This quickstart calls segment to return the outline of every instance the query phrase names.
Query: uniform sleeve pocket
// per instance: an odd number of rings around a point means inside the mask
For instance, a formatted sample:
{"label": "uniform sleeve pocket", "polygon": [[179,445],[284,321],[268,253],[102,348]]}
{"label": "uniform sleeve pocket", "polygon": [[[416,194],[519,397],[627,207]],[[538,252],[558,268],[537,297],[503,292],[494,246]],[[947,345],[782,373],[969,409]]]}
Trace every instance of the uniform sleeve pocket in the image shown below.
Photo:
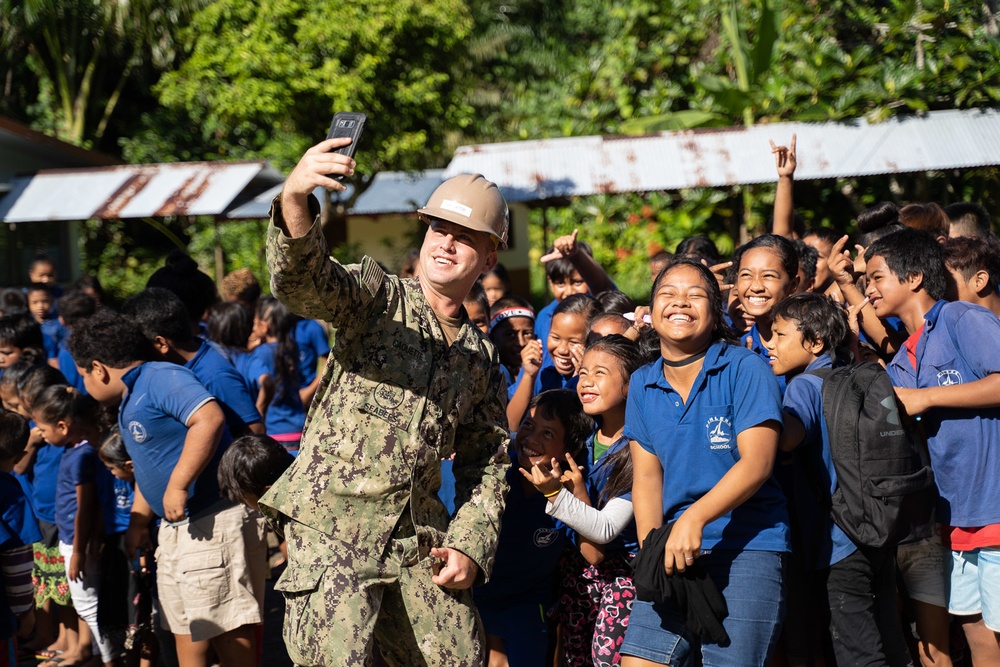
{"label": "uniform sleeve pocket", "polygon": [[295,567],[290,564],[275,585],[275,590],[289,594],[308,593],[317,589],[327,567],[319,566],[301,566]]}

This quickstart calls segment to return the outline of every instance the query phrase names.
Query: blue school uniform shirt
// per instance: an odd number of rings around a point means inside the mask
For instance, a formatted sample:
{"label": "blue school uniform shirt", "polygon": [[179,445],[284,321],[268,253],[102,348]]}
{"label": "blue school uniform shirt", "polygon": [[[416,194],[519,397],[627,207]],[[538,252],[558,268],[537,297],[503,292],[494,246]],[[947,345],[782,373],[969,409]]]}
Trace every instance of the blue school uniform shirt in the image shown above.
{"label": "blue school uniform shirt", "polygon": [[112,476],[113,483],[111,489],[112,509],[108,514],[106,532],[110,534],[124,532],[129,527],[131,508],[134,501],[134,487],[132,483]]}
{"label": "blue school uniform shirt", "polygon": [[100,510],[106,528],[113,511],[113,477],[100,460],[96,449],[86,440],[72,447],[68,447],[61,460],[58,473],[55,512],[59,541],[72,545],[75,535],[75,520],[78,510],[76,487],[85,484],[94,484],[97,506]]}
{"label": "blue school uniform shirt", "polygon": [[23,487],[13,475],[5,472],[0,472],[0,531],[4,536],[0,536],[0,551],[31,544],[41,541],[42,537],[30,500],[23,491]]}
{"label": "blue school uniform shirt", "polygon": [[[129,370],[121,377],[127,391],[119,408],[118,423],[127,450],[133,462],[137,484],[154,513],[160,517],[164,516],[162,500],[170,477],[180,457],[188,430],[187,423],[198,409],[214,399],[189,369],[169,362],[147,362]],[[220,499],[217,477],[218,462],[230,441],[228,429],[224,428],[222,438],[213,456],[206,467],[190,487],[187,507],[189,516],[194,516]]]}
{"label": "blue school uniform shirt", "polygon": [[83,381],[83,377],[78,371],[75,361],[66,347],[63,346],[58,349],[57,360],[59,369],[63,374],[69,384],[82,393],[87,394],[86,388]]}
{"label": "blue school uniform shirt", "polygon": [[[592,507],[600,507],[601,496],[610,479],[613,467],[610,461],[611,457],[620,451],[629,447],[629,439],[622,435],[595,461],[587,477],[587,486]],[[626,552],[634,554],[638,551],[638,538],[634,517],[617,537],[605,546],[605,554],[609,555],[614,552]],[[588,454],[588,461],[593,461],[596,433],[587,442]],[[632,501],[632,494],[630,486],[626,491],[617,497]]]}
{"label": "blue school uniform shirt", "polygon": [[276,381],[275,395],[268,407],[265,417],[265,424],[266,432],[270,435],[276,435],[301,433],[304,425],[306,413],[298,393],[299,382],[294,383],[282,392],[282,388],[277,386],[275,355],[278,343],[264,343],[257,347],[251,354],[254,360],[251,364],[264,369]]}
{"label": "blue school uniform shirt", "polygon": [[[755,323],[748,332],[740,337],[741,343],[745,344],[749,338],[751,344],[750,350],[762,358],[770,367],[770,352],[764,347],[757,324]],[[780,392],[784,393],[786,386],[786,378],[783,376],[775,376]]]}
{"label": "blue school uniform shirt", "polygon": [[58,358],[59,349],[64,345],[69,333],[69,332],[59,321],[58,317],[53,317],[43,320],[40,326],[43,336],[43,343],[45,348],[47,359]]}
{"label": "blue school uniform shirt", "polygon": [[547,609],[555,600],[555,572],[564,550],[569,543],[570,528],[545,512],[547,499],[532,488],[530,492],[525,491],[515,453],[511,452],[511,465],[506,476],[509,485],[498,541],[495,561],[489,583],[472,589],[476,605],[496,609],[529,603],[537,603]]}
{"label": "blue school uniform shirt", "polygon": [[[933,408],[920,417],[925,429],[931,463],[939,493],[937,520],[946,525],[958,527],[979,527],[1000,523],[1000,408],[971,409],[959,408]],[[888,372],[894,385],[909,388],[924,388],[973,382],[1000,371],[1000,320],[988,309],[962,301],[952,302],[938,301],[925,316],[924,329],[916,348],[916,369],[911,363],[905,347],[899,350],[888,366]]]}
{"label": "blue school uniform shirt", "polygon": [[822,390],[823,380],[809,371],[833,367],[829,354],[824,354],[807,366],[805,371],[789,380],[783,399],[783,409],[800,420],[805,428],[805,439],[793,452],[792,472],[793,496],[790,500],[790,512],[796,525],[796,532],[800,539],[797,547],[809,569],[823,569],[839,562],[856,551],[857,547],[833,520],[829,510],[819,505],[814,484],[817,479],[824,487],[821,492],[830,497],[836,489],[837,477],[832,458],[828,431],[824,415]]}
{"label": "blue school uniform shirt", "polygon": [[183,365],[193,372],[200,382],[218,401],[224,413],[228,430],[232,433],[241,433],[247,430],[247,425],[261,421],[261,417],[255,405],[255,401],[244,379],[233,365],[209,344],[203,341],[195,356]]}
{"label": "blue school uniform shirt", "polygon": [[299,352],[299,366],[303,387],[307,386],[313,382],[316,376],[317,364],[320,357],[326,357],[330,351],[329,339],[323,327],[318,321],[309,319],[301,319],[296,324],[294,335]]}
{"label": "blue school uniform shirt", "polygon": [[[744,348],[717,341],[710,346],[685,404],[664,377],[662,359],[640,368],[630,378],[624,435],[657,456],[663,469],[663,510],[665,521],[673,521],[692,504],[712,489],[738,460],[737,436],[743,431],[768,421],[781,422],[781,398],[771,370],[756,354]],[[789,548],[789,524],[784,495],[772,476],[743,504],[705,526],[703,533],[703,548],[787,552]]]}
{"label": "blue school uniform shirt", "polygon": [[[50,524],[56,524],[55,511],[56,487],[61,460],[65,452],[65,448],[44,443],[37,449],[32,469],[32,485],[34,492],[34,506],[37,518]],[[30,424],[32,429],[35,425],[33,420]]]}

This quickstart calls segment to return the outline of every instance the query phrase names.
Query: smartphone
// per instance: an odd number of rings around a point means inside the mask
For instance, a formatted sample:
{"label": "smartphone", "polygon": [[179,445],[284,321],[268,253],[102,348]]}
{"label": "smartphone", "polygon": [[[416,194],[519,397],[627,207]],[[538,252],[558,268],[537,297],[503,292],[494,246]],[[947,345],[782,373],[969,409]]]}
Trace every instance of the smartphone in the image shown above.
{"label": "smartphone", "polygon": [[[337,148],[333,152],[348,156],[353,158],[359,141],[362,135],[367,118],[366,114],[355,112],[337,112],[333,118],[326,139],[345,137],[351,138],[351,144]],[[337,180],[342,180],[343,175],[330,175]]]}

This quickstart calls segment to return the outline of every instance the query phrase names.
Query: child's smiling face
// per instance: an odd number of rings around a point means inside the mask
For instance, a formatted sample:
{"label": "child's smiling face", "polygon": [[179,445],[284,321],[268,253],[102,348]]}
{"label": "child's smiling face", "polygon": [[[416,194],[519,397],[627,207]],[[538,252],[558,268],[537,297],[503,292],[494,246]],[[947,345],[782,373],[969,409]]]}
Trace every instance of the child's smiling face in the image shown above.
{"label": "child's smiling face", "polygon": [[565,460],[567,450],[565,442],[565,426],[556,416],[546,417],[533,406],[525,416],[519,427],[515,438],[514,447],[520,466],[529,472],[535,464],[545,471],[551,469],[551,462],[554,458],[561,463]]}

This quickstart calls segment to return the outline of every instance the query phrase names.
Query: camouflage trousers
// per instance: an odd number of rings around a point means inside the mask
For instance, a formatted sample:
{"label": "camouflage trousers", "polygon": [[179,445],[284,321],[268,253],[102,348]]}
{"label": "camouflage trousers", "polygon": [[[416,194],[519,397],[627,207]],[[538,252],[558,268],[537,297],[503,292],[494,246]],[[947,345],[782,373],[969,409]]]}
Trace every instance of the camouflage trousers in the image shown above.
{"label": "camouflage trousers", "polygon": [[290,563],[276,586],[286,598],[283,636],[289,655],[296,665],[337,667],[373,664],[373,638],[386,662],[393,667],[481,667],[484,663],[483,630],[469,590],[453,591],[437,586],[431,580],[431,558],[420,556],[415,535],[393,537],[378,561],[357,556],[351,546],[291,520],[285,529]]}

